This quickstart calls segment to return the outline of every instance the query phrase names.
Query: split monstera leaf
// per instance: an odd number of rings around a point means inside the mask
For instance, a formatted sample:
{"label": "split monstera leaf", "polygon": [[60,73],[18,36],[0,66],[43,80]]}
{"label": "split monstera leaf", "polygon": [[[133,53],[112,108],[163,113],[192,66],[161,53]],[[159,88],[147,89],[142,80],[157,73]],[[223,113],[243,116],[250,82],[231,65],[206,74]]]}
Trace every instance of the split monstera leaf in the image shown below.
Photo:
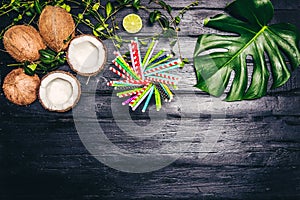
{"label": "split monstera leaf", "polygon": [[[231,101],[255,99],[262,97],[267,93],[269,79],[272,75],[272,88],[276,88],[281,86],[287,82],[291,75],[291,71],[295,69],[300,65],[299,42],[300,33],[295,26],[286,23],[267,25],[273,19],[274,9],[272,3],[268,0],[236,0],[227,6],[225,11],[230,15],[222,14],[217,15],[210,19],[205,20],[204,25],[218,30],[238,34],[236,35],[228,35],[206,34],[199,36],[194,53],[194,65],[197,78],[197,82],[196,87],[214,96],[221,96],[229,83],[230,78],[232,73],[234,73],[234,78],[229,92],[225,101]],[[251,56],[253,61],[253,70],[250,84],[248,84],[248,72],[246,60],[247,56]],[[268,60],[269,60],[271,72],[268,68]],[[287,64],[286,59],[289,62],[290,70]]]}

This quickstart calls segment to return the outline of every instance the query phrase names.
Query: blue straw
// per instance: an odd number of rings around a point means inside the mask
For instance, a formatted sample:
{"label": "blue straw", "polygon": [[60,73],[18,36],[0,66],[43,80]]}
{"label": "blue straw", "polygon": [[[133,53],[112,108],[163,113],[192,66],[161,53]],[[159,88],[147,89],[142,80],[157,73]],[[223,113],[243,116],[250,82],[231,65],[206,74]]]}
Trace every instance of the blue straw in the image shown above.
{"label": "blue straw", "polygon": [[154,86],[152,86],[151,90],[148,96],[144,106],[142,110],[142,112],[145,112],[149,104],[154,91]]}

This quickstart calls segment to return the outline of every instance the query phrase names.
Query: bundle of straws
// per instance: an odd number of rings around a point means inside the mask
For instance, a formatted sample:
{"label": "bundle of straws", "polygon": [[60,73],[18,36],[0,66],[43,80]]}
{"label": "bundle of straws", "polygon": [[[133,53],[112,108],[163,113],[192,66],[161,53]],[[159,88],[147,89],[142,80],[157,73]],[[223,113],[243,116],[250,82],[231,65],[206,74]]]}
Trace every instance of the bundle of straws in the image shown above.
{"label": "bundle of straws", "polygon": [[117,68],[110,67],[111,71],[119,76],[121,80],[108,82],[108,86],[112,86],[118,89],[126,89],[124,91],[117,93],[117,96],[121,98],[128,97],[128,99],[121,104],[125,105],[129,104],[134,112],[142,103],[146,98],[142,111],[145,112],[153,95],[155,98],[156,108],[158,112],[162,105],[162,99],[169,103],[172,100],[174,95],[170,89],[171,85],[175,90],[180,77],[176,75],[168,73],[168,71],[179,68],[182,62],[180,59],[169,60],[174,56],[164,53],[167,51],[162,50],[153,56],[154,50],[158,43],[158,40],[153,40],[150,44],[143,59],[141,58],[141,54],[137,37],[129,45],[131,61],[131,65],[127,62],[125,60],[119,52],[114,52],[116,58],[112,62]]}

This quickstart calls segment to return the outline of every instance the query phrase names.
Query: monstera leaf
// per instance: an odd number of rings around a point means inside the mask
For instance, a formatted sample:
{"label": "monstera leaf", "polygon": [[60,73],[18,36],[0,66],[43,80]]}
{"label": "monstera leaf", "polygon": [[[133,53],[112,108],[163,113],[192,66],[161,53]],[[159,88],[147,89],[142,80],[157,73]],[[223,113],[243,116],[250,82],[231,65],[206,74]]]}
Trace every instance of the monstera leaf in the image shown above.
{"label": "monstera leaf", "polygon": [[[226,6],[226,12],[230,15],[220,14],[210,19],[205,20],[205,25],[218,30],[234,33],[225,35],[207,34],[201,35],[198,39],[194,53],[194,65],[197,78],[197,82],[196,87],[215,96],[221,96],[228,84],[231,74],[234,78],[226,100],[231,101],[260,98],[266,94],[268,87],[268,83],[271,73],[272,79],[272,88],[276,88],[282,86],[290,77],[291,71],[300,66],[299,43],[299,38],[300,34],[296,27],[290,24],[283,24],[267,25],[273,17],[274,11],[273,6],[269,0],[237,0]],[[253,61],[253,70],[251,79],[251,83],[248,84],[248,78],[249,74],[246,61],[247,56],[251,56]],[[290,68],[289,68],[286,62],[288,59]],[[268,68],[268,61],[270,64],[270,72]]]}

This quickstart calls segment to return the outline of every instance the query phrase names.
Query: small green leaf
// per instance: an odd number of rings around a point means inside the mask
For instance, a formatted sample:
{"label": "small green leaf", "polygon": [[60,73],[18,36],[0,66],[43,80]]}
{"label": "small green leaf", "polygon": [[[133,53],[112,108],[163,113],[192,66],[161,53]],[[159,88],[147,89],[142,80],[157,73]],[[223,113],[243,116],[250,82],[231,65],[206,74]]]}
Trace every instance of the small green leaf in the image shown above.
{"label": "small green leaf", "polygon": [[170,5],[166,5],[166,9],[169,14],[171,14],[172,10],[172,7]]}
{"label": "small green leaf", "polygon": [[170,42],[170,47],[174,47],[176,44],[177,43],[177,39]]}
{"label": "small green leaf", "polygon": [[100,37],[101,36],[99,32],[97,32],[94,28],[93,30],[93,35],[97,37]]}
{"label": "small green leaf", "polygon": [[106,16],[108,17],[112,14],[113,10],[113,7],[111,2],[109,0],[106,5],[106,9],[105,7],[106,12]]}
{"label": "small green leaf", "polygon": [[181,61],[184,62],[185,64],[189,64],[190,62],[188,58],[185,58]]}
{"label": "small green leaf", "polygon": [[68,12],[72,11],[71,10],[71,6],[67,5],[66,6],[65,10]]}
{"label": "small green leaf", "polygon": [[33,76],[35,73],[35,69],[36,71],[37,64],[30,64],[28,61],[24,63],[24,69],[23,67],[25,74],[26,74],[30,76]]}
{"label": "small green leaf", "polygon": [[154,11],[149,14],[149,19],[152,24],[156,21],[160,19],[161,17],[161,12],[156,10]]}
{"label": "small green leaf", "polygon": [[98,32],[104,31],[109,25],[108,24],[104,24],[104,25],[99,23],[97,24],[96,25],[94,29],[95,30]]}
{"label": "small green leaf", "polygon": [[78,15],[79,20],[82,20],[83,19],[83,15],[84,14],[80,13]]}
{"label": "small green leaf", "polygon": [[166,8],[167,4],[163,1],[160,1],[158,2],[160,6],[161,5],[162,8]]}
{"label": "small green leaf", "polygon": [[36,71],[35,70],[37,66],[37,65],[38,64],[34,63],[27,66],[27,67],[31,69],[32,71]]}
{"label": "small green leaf", "polygon": [[159,19],[163,27],[163,28],[167,28],[167,30],[170,26],[168,19],[164,18],[166,17],[162,17]]}
{"label": "small green leaf", "polygon": [[34,15],[29,11],[27,11],[26,13],[25,11],[26,16],[31,17]]}
{"label": "small green leaf", "polygon": [[163,37],[168,38],[175,38],[177,35],[176,31],[171,28],[168,29],[163,32]]}
{"label": "small green leaf", "polygon": [[181,19],[178,15],[177,17],[176,15],[175,20],[176,25],[179,25],[181,21]]}
{"label": "small green leaf", "polygon": [[147,46],[148,44],[148,43],[142,40],[139,40],[140,44],[143,46]]}
{"label": "small green leaf", "polygon": [[133,3],[133,7],[138,10],[140,9],[141,5],[140,4],[140,0],[134,0]]}
{"label": "small green leaf", "polygon": [[114,46],[118,49],[122,48],[121,47],[121,44],[117,44]]}
{"label": "small green leaf", "polygon": [[65,44],[69,42],[72,38],[72,34],[71,34],[67,37],[69,38],[67,38],[63,41]]}
{"label": "small green leaf", "polygon": [[34,2],[34,6],[37,14],[41,14],[42,10],[41,4],[40,4],[39,0],[35,0]]}
{"label": "small green leaf", "polygon": [[119,43],[122,43],[123,41],[121,37],[117,35],[114,36],[115,40]]}
{"label": "small green leaf", "polygon": [[92,8],[92,10],[97,11],[98,11],[99,7],[100,7],[100,3],[98,2],[99,3],[95,3]]}

